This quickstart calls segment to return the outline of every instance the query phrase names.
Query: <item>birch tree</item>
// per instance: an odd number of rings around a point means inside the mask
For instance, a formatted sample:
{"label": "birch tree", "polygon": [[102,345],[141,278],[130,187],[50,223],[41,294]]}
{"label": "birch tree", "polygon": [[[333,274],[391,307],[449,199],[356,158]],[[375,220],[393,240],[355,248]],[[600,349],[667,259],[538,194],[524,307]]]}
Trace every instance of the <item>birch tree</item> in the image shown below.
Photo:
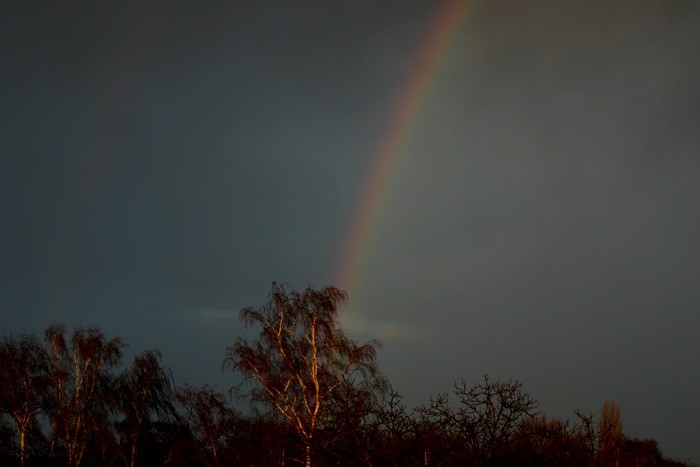
{"label": "birch tree", "polygon": [[48,378],[48,371],[44,349],[39,340],[34,335],[22,335],[16,338],[6,337],[0,344],[0,411],[8,414],[13,423],[18,441],[20,457],[20,465],[24,467],[27,450],[27,434],[32,423],[36,423],[36,418],[45,408],[45,400],[44,396]]}
{"label": "birch tree", "polygon": [[260,334],[254,339],[239,337],[235,344],[227,348],[227,356],[223,365],[243,374],[245,381],[253,383],[251,394],[255,401],[269,404],[291,423],[303,443],[305,455],[304,462],[306,466],[312,465],[316,438],[323,415],[334,392],[345,382],[361,378],[377,376],[376,358],[377,340],[359,345],[347,338],[340,326],[338,318],[339,306],[347,302],[347,293],[334,287],[328,287],[318,290],[308,287],[302,292],[286,290],[283,286],[273,283],[268,302],[259,308],[246,308],[241,311],[241,318],[247,325],[260,327]]}
{"label": "birch tree", "polygon": [[199,388],[186,385],[177,389],[175,396],[184,413],[184,420],[201,450],[198,457],[207,467],[218,467],[222,466],[221,455],[226,445],[227,438],[231,435],[238,417],[234,411],[227,406],[224,395],[216,391],[208,385]]}
{"label": "birch tree", "polygon": [[49,368],[51,384],[49,397],[52,405],[52,412],[50,417],[51,431],[51,454],[55,459],[59,442],[65,451],[66,459],[69,466],[76,467],[80,465],[87,448],[91,436],[102,426],[108,423],[107,416],[110,400],[105,396],[111,377],[109,370],[119,364],[124,344],[119,338],[108,340],[98,328],[76,328],[69,342],[65,337],[65,328],[61,325],[52,325],[44,333],[49,346],[50,360]]}
{"label": "birch tree", "polygon": [[117,381],[119,392],[117,404],[118,409],[124,418],[121,424],[122,445],[127,448],[128,462],[129,467],[136,467],[137,447],[144,430],[144,426],[150,422],[152,416],[168,417],[174,415],[174,408],[171,401],[173,392],[170,374],[160,365],[161,355],[158,349],[144,351],[133,359],[132,365],[124,370]]}

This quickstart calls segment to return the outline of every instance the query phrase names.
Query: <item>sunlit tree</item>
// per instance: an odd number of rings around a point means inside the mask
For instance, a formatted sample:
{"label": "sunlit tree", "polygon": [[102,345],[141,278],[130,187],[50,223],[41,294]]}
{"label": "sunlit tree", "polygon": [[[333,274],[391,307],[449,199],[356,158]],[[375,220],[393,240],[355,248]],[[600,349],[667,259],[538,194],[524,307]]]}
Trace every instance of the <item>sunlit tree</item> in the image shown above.
{"label": "sunlit tree", "polygon": [[251,394],[255,400],[269,404],[291,423],[303,442],[305,450],[305,465],[311,465],[318,429],[328,403],[336,390],[347,381],[360,377],[372,377],[377,375],[376,358],[377,341],[359,345],[348,339],[339,324],[338,315],[339,306],[347,302],[347,293],[332,286],[317,290],[309,287],[302,292],[288,291],[282,286],[273,282],[268,303],[258,308],[246,308],[241,311],[241,317],[246,324],[260,327],[260,333],[253,341],[240,336],[233,346],[227,347],[227,357],[223,364],[245,376],[245,380],[253,383]]}
{"label": "sunlit tree", "polygon": [[5,337],[0,344],[0,411],[8,415],[14,425],[18,441],[21,466],[25,465],[27,446],[27,435],[31,424],[36,423],[36,416],[45,409],[45,393],[48,382],[48,371],[46,355],[41,343],[34,335],[21,335],[17,337]]}
{"label": "sunlit tree", "polygon": [[76,328],[68,342],[65,337],[65,328],[61,325],[52,325],[44,332],[49,347],[50,359],[49,370],[51,387],[48,395],[51,403],[51,454],[55,459],[59,441],[64,450],[68,465],[75,467],[81,464],[89,442],[98,430],[105,429],[109,422],[108,417],[111,403],[109,389],[113,387],[111,369],[120,363],[124,343],[118,338],[108,340],[98,328]]}
{"label": "sunlit tree", "polygon": [[601,463],[614,465],[618,463],[619,452],[623,439],[622,424],[619,405],[614,401],[610,401],[606,400],[601,409],[601,416],[599,420],[599,447],[598,451],[599,457]]}

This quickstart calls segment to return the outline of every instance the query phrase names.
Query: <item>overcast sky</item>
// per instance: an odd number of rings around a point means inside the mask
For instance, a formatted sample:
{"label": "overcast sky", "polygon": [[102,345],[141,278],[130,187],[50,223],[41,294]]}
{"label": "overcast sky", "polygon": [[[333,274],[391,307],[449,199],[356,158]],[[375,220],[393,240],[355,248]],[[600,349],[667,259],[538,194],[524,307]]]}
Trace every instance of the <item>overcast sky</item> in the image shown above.
{"label": "overcast sky", "polygon": [[[147,348],[160,348],[178,383],[211,384],[224,392],[237,378],[220,373],[225,347],[244,331],[237,317],[241,307],[264,304],[273,279],[298,288],[330,285],[337,277],[357,210],[402,87],[410,77],[440,3],[436,1],[320,1],[132,2],[3,4],[0,13],[0,303],[2,332],[40,332],[52,322],[101,327],[108,336],[125,338],[131,356]],[[450,390],[456,378],[475,382],[483,374],[520,379],[547,415],[574,419],[573,408],[598,414],[604,399],[618,401],[626,434],[657,438],[665,455],[700,463],[700,241],[700,3],[689,0],[545,1],[472,1],[441,67],[435,75],[393,172],[368,258],[345,315],[354,339],[381,339],[380,366],[410,406],[426,402],[429,395]]]}

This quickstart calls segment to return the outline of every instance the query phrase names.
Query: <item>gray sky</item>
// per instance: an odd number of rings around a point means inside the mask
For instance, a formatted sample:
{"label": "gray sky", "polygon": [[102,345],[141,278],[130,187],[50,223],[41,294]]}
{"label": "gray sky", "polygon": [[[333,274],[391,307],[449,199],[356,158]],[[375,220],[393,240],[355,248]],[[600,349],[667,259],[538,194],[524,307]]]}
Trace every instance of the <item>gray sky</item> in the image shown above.
{"label": "gray sky", "polygon": [[[243,331],[236,314],[241,307],[265,303],[273,279],[299,288],[333,283],[375,155],[439,4],[431,1],[355,1],[150,3],[133,1],[91,4],[5,5],[0,13],[0,298],[3,330],[40,332],[52,322],[101,327],[107,335],[124,337],[132,354],[158,346],[179,383],[212,384],[224,391],[236,378],[219,373],[225,347]],[[428,394],[449,391],[455,378],[476,381],[483,374],[521,379],[547,415],[573,418],[573,408],[597,413],[606,398],[620,403],[625,433],[658,439],[663,454],[699,463],[700,403],[700,243],[700,4],[692,1],[503,1],[473,2],[425,99],[394,174],[361,281],[344,316],[355,339],[382,339],[380,366],[410,405],[427,402]]]}

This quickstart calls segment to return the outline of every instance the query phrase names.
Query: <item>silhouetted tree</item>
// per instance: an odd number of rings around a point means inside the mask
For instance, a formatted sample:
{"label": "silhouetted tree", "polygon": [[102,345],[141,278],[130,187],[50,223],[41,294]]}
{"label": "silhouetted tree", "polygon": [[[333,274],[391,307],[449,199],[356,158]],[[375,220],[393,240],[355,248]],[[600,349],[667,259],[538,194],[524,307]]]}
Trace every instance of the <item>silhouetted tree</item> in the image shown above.
{"label": "silhouetted tree", "polygon": [[375,410],[378,402],[377,398],[384,389],[384,378],[378,378],[374,380],[367,380],[355,381],[347,379],[333,392],[322,420],[319,439],[325,459],[322,464],[336,464],[355,465],[369,462],[371,455],[371,445],[379,441],[371,437],[375,420]]}
{"label": "silhouetted tree", "polygon": [[538,403],[527,393],[522,390],[522,384],[514,380],[492,382],[487,375],[483,375],[483,381],[470,388],[464,379],[455,384],[455,393],[459,402],[456,408],[451,407],[447,393],[435,398],[431,397],[430,403],[417,409],[423,427],[424,437],[432,438],[434,442],[426,446],[424,455],[426,466],[443,463],[494,464],[503,463],[512,447],[512,440],[520,423],[526,418],[537,414],[536,410]]}
{"label": "silhouetted tree", "polygon": [[124,454],[128,456],[128,466],[135,467],[137,454],[137,446],[144,433],[144,426],[150,426],[151,416],[159,416],[167,418],[174,414],[171,379],[170,375],[160,364],[161,356],[159,350],[147,350],[135,357],[131,365],[122,372],[117,381],[117,410],[124,417],[120,424],[121,444],[128,449]]}
{"label": "silhouetted tree", "polygon": [[664,460],[658,448],[657,442],[654,440],[629,439],[625,437],[621,442],[620,451],[620,456],[618,460],[619,465],[626,466],[653,466],[672,465],[672,463]]}
{"label": "silhouetted tree", "polygon": [[414,435],[416,422],[408,412],[400,393],[389,385],[386,390],[380,393],[381,397],[375,410],[374,444],[373,442],[375,461],[382,465],[407,465],[412,451],[416,444]]}
{"label": "silhouetted tree", "polygon": [[596,456],[598,441],[598,431],[592,414],[585,414],[576,408],[575,413],[580,422],[575,430],[574,434],[578,439],[581,444],[585,447],[589,458],[592,464]]}
{"label": "silhouetted tree", "polygon": [[247,381],[254,383],[251,394],[255,400],[269,404],[288,420],[300,436],[305,448],[305,465],[311,465],[318,429],[328,402],[335,391],[349,379],[359,376],[375,376],[378,372],[375,362],[378,342],[371,342],[360,346],[348,339],[340,327],[338,320],[338,307],[347,301],[347,293],[332,286],[317,291],[309,287],[302,292],[288,291],[283,287],[273,282],[268,303],[260,308],[246,308],[241,311],[241,317],[246,324],[262,327],[259,336],[251,341],[240,336],[235,344],[227,348],[227,357],[224,363],[233,370],[242,373]]}
{"label": "silhouetted tree", "polygon": [[558,419],[548,419],[543,415],[536,417],[526,417],[519,425],[513,441],[513,449],[514,453],[511,457],[511,463],[518,465],[528,465],[545,467],[562,465],[573,466],[589,466],[593,464],[593,458],[589,454],[587,446],[577,434],[579,427]]}
{"label": "silhouetted tree", "polygon": [[186,385],[177,389],[176,398],[184,412],[184,420],[188,425],[195,440],[202,448],[197,457],[209,467],[221,465],[221,452],[227,444],[227,437],[231,435],[236,421],[238,417],[235,412],[226,405],[224,395],[216,392],[210,387],[206,385],[200,388],[195,388]]}
{"label": "silhouetted tree", "polygon": [[255,411],[252,415],[242,420],[240,431],[240,437],[237,441],[240,447],[236,457],[239,465],[244,466],[255,465],[278,466],[288,465],[290,461],[299,461],[303,456],[303,452],[299,450],[298,434],[284,417],[276,411],[259,412]]}
{"label": "silhouetted tree", "polygon": [[472,448],[479,457],[485,456],[486,460],[490,462],[496,459],[500,451],[508,445],[519,423],[527,417],[536,415],[538,403],[527,393],[523,391],[521,382],[511,379],[504,381],[491,382],[488,375],[483,375],[483,381],[468,389],[464,378],[459,384],[455,384],[455,392],[460,402],[459,408],[456,415],[458,426],[467,433],[467,437]]}
{"label": "silhouetted tree", "polygon": [[418,419],[415,429],[416,447],[420,447],[420,452],[416,456],[421,465],[432,465],[453,464],[457,462],[460,457],[464,462],[465,450],[467,443],[467,434],[460,426],[454,408],[450,405],[448,393],[443,393],[436,396],[430,396],[429,403],[416,409]]}
{"label": "silhouetted tree", "polygon": [[519,423],[527,417],[535,415],[538,403],[527,393],[523,391],[521,382],[511,379],[504,381],[491,382],[488,375],[483,375],[483,381],[469,388],[465,380],[461,380],[459,384],[455,383],[455,392],[460,402],[459,407],[455,415],[457,425],[466,438],[476,458],[488,462],[494,462],[509,443]]}

